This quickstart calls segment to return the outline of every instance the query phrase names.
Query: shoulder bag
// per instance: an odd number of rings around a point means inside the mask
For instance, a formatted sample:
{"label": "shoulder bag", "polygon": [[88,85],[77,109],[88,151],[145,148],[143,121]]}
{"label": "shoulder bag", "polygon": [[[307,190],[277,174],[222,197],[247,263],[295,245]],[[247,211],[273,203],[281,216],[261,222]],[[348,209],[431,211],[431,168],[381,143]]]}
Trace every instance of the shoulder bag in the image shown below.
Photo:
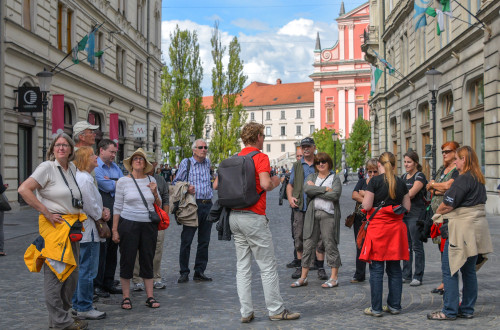
{"label": "shoulder bag", "polygon": [[111,236],[111,232],[109,227],[104,220],[100,219],[96,221],[95,222],[96,228],[98,232],[99,237],[102,238],[110,238]]}
{"label": "shoulder bag", "polygon": [[1,193],[0,196],[0,210],[1,212],[6,211],[10,211],[11,209],[11,207],[5,194],[6,193]]}
{"label": "shoulder bag", "polygon": [[[159,216],[161,221],[158,224],[158,230],[165,230],[169,227],[170,223],[170,220],[168,214],[160,207],[157,204],[153,203],[153,205],[155,209],[156,214]],[[151,183],[150,177],[148,174],[148,178]]]}

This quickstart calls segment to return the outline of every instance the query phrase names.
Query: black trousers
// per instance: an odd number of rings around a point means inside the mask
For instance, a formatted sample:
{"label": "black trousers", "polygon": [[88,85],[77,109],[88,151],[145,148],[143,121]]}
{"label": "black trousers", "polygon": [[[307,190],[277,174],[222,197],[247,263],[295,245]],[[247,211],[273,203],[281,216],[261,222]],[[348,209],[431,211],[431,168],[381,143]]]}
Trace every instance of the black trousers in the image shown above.
{"label": "black trousers", "polygon": [[[106,239],[106,243],[101,243],[100,249],[99,264],[98,274],[94,282],[94,287],[109,288],[113,287],[117,263],[118,244],[114,243],[111,237]],[[103,202],[103,206],[110,209],[110,220],[106,223],[112,232],[113,220],[113,215],[114,197],[110,193],[106,193],[100,190],[99,189]]]}
{"label": "black trousers", "polygon": [[353,277],[354,278],[361,281],[365,280],[366,268],[366,262],[362,261],[359,260],[361,249],[358,248],[356,243],[356,239],[360,228],[362,223],[363,218],[360,216],[356,214],[355,219],[353,224],[354,232],[354,245],[355,243],[357,253],[356,254],[356,269],[355,273]]}
{"label": "black trousers", "polygon": [[145,279],[151,279],[154,277],[153,266],[153,261],[155,253],[158,232],[157,225],[150,222],[145,222],[131,221],[120,217],[118,228],[118,232],[120,237],[120,277],[126,279],[132,279],[137,253],[139,253],[139,261],[140,269],[139,276]]}

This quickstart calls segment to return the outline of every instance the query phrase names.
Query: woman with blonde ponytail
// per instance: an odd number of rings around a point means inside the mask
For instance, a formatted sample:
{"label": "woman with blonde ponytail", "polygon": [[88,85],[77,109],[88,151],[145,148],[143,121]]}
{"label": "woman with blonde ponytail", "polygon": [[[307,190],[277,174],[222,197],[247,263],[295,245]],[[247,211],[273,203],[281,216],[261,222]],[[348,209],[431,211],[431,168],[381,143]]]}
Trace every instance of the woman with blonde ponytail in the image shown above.
{"label": "woman with blonde ponytail", "polygon": [[[372,178],[368,184],[362,204],[369,220],[366,236],[359,259],[369,263],[371,296],[371,306],[364,310],[364,314],[378,317],[383,316],[382,312],[387,312],[391,314],[399,314],[401,310],[402,282],[402,273],[400,261],[409,259],[409,252],[406,226],[403,222],[403,216],[410,209],[411,205],[408,189],[402,179],[396,176],[395,170],[396,158],[391,152],[385,152],[378,158],[378,171],[380,175]],[[389,291],[386,305],[382,306],[384,266],[387,274]]]}

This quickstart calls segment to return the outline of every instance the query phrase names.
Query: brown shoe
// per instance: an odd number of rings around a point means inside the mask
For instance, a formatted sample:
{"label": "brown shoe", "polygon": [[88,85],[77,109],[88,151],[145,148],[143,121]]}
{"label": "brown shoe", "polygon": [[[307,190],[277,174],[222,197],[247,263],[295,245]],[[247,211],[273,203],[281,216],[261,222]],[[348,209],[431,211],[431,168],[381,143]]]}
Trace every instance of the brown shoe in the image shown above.
{"label": "brown shoe", "polygon": [[241,323],[250,323],[254,318],[254,313],[252,312],[249,316],[245,317],[242,317],[241,319]]}
{"label": "brown shoe", "polygon": [[288,320],[294,320],[299,318],[300,317],[300,313],[293,313],[286,309],[284,309],[280,314],[269,316],[269,317],[271,321]]}
{"label": "brown shoe", "polygon": [[88,322],[81,320],[75,319],[73,323],[67,327],[62,330],[83,330],[88,328]]}

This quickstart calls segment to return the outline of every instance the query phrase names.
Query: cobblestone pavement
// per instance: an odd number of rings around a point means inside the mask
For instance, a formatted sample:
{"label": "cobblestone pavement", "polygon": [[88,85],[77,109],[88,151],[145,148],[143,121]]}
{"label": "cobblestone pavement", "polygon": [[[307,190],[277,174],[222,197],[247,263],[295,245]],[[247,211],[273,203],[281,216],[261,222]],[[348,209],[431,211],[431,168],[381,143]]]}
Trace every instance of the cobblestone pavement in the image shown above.
{"label": "cobblestone pavement", "polygon": [[[447,329],[464,328],[500,328],[500,282],[497,277],[500,272],[499,259],[496,253],[490,255],[489,260],[478,274],[479,292],[474,319],[438,322],[426,320],[426,314],[441,307],[443,297],[429,292],[440,283],[440,255],[436,246],[431,243],[425,244],[426,258],[426,269],[423,285],[418,287],[409,287],[406,283],[403,289],[402,314],[394,316],[388,314],[381,318],[375,318],[363,315],[363,308],[370,306],[370,290],[368,281],[358,284],[348,283],[354,272],[354,258],[355,252],[353,232],[342,224],[340,250],[343,265],[339,273],[339,288],[323,289],[315,271],[311,271],[309,286],[295,289],[290,288],[292,271],[284,266],[291,261],[293,250],[290,227],[290,209],[286,201],[283,206],[278,206],[277,189],[268,195],[268,215],[273,236],[279,272],[281,292],[288,308],[303,313],[298,321],[271,322],[267,317],[258,267],[253,263],[253,298],[256,318],[251,324],[241,324],[235,280],[236,262],[233,242],[217,241],[217,233],[213,227],[208,268],[206,274],[215,280],[210,283],[197,283],[192,280],[183,284],[177,284],[178,272],[178,256],[181,227],[173,223],[167,231],[163,255],[162,272],[167,288],[163,290],[155,290],[155,296],[163,305],[158,309],[149,309],[144,304],[146,297],[144,292],[133,292],[132,297],[133,308],[130,312],[120,309],[121,295],[115,295],[108,299],[101,299],[95,304],[98,309],[107,313],[107,319],[89,322],[91,329],[178,329],[193,328],[226,329],[244,328],[249,329],[284,328],[304,329],[308,328],[371,329],[397,329],[435,327]],[[42,289],[43,279],[41,274],[29,273],[23,262],[24,251],[37,235],[37,224],[36,213],[27,209],[13,214],[6,214],[5,221],[7,256],[0,258],[0,329],[46,329],[48,322]],[[350,197],[354,183],[343,187],[342,206],[342,220],[353,209],[353,203]],[[495,250],[500,252],[500,218],[492,215],[489,219]],[[196,252],[196,242],[191,249]],[[191,264],[195,262],[193,253]]]}

